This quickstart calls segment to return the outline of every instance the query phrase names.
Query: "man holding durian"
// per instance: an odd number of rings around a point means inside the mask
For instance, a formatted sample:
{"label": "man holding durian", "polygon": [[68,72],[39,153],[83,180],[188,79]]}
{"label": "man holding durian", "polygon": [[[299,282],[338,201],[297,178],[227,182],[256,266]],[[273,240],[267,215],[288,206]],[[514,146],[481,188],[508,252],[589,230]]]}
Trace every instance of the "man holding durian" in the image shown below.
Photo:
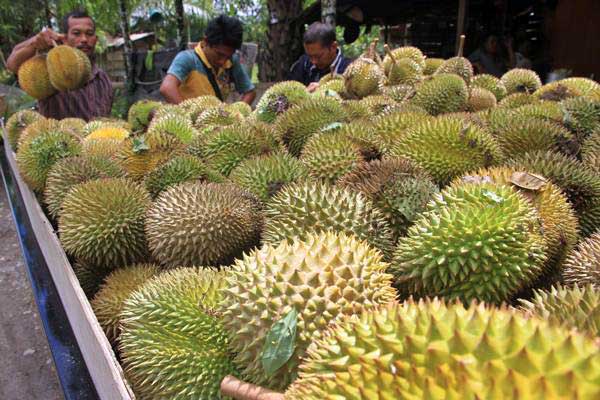
{"label": "man holding durian", "polygon": [[18,44],[11,53],[7,61],[8,69],[19,75],[19,82],[24,91],[38,99],[39,112],[47,118],[61,119],[70,117],[83,119],[87,121],[96,117],[110,116],[113,98],[112,84],[107,74],[94,64],[94,51],[97,40],[94,21],[85,11],[75,10],[64,16],[61,25],[62,34],[46,28],[34,36]]}

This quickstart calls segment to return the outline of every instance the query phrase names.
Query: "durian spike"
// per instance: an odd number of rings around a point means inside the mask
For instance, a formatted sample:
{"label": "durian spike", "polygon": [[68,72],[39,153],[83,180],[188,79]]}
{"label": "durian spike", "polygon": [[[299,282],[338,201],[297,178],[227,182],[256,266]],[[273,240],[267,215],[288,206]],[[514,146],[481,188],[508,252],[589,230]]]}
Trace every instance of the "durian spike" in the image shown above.
{"label": "durian spike", "polygon": [[460,37],[459,48],[457,53],[457,57],[462,57],[463,55],[464,46],[465,40],[465,36],[463,33]]}
{"label": "durian spike", "polygon": [[231,397],[237,400],[284,400],[284,395],[280,393],[274,392],[248,383],[241,381],[230,375],[224,377],[220,387],[222,395]]}
{"label": "durian spike", "polygon": [[393,64],[397,63],[396,62],[395,58],[392,53],[388,45],[389,44],[384,44],[384,49],[386,53],[390,58],[391,59]]}

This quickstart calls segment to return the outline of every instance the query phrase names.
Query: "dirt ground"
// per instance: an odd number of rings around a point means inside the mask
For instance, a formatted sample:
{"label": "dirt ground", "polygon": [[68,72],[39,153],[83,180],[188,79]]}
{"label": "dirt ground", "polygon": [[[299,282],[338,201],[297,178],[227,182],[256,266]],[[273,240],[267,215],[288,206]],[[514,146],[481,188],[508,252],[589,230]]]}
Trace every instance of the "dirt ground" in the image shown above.
{"label": "dirt ground", "polygon": [[48,400],[63,399],[62,391],[57,377],[49,347],[37,309],[26,268],[24,264],[4,186],[0,179],[0,361],[0,400],[34,400],[41,399]]}

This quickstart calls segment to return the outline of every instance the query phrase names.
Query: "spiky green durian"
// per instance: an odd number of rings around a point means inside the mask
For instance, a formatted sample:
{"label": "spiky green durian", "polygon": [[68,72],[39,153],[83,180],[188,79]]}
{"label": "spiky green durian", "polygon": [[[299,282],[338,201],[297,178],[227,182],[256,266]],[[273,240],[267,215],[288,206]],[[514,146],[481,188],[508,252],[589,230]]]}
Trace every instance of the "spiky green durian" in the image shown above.
{"label": "spiky green durian", "polygon": [[379,138],[372,130],[372,124],[368,121],[354,122],[344,123],[333,130],[343,138],[344,142],[349,141],[355,146],[357,147],[362,158],[367,162],[376,159],[380,159],[382,155],[382,150]]}
{"label": "spiky green durian", "polygon": [[493,165],[502,159],[502,154],[498,145],[490,134],[475,125],[456,118],[436,118],[438,119],[423,122],[413,126],[406,134],[402,135],[391,150],[392,155],[410,158],[426,170],[438,184],[443,185],[449,182],[453,178],[476,169]]}
{"label": "spiky green durian", "polygon": [[358,317],[345,318],[310,346],[300,368],[299,377],[285,393],[286,400],[322,400],[345,399],[349,400],[428,399],[582,399],[591,400],[600,397],[600,351],[598,345],[585,336],[550,324],[537,318],[527,318],[517,311],[505,308],[490,308],[482,304],[472,304],[468,307],[458,304],[445,304],[438,299],[428,301],[395,303],[364,312]]}
{"label": "spiky green durian", "polygon": [[575,152],[576,145],[574,136],[565,128],[551,121],[531,117],[521,118],[515,116],[507,121],[504,125],[494,132],[494,136],[502,148],[505,154],[515,157],[528,152],[538,151],[555,151],[567,154],[571,154]]}
{"label": "spiky green durian", "polygon": [[593,132],[585,139],[584,138],[580,153],[583,162],[588,164],[591,159],[595,157],[600,156],[600,127]]}
{"label": "spiky green durian", "polygon": [[44,99],[51,96],[56,93],[55,87],[51,84],[46,61],[46,55],[38,54],[28,59],[20,65],[17,76],[20,88],[32,97],[38,100]]}
{"label": "spiky green durian", "polygon": [[537,98],[542,100],[557,101],[561,101],[568,98],[576,97],[581,96],[581,92],[577,89],[573,87],[570,87],[564,84],[563,84],[561,80],[548,83],[542,86],[532,94]]}
{"label": "spiky green durian", "polygon": [[304,179],[308,175],[304,164],[297,159],[285,153],[276,153],[268,156],[257,156],[243,161],[234,168],[229,176],[230,180],[240,186],[248,190],[257,196],[263,201],[266,202],[280,190],[284,185]]}
{"label": "spiky green durian", "polygon": [[236,374],[228,349],[229,341],[218,316],[212,310],[220,303],[225,287],[225,273],[199,268],[182,268],[172,271],[167,271],[149,280],[125,301],[121,315],[121,326],[120,347],[125,373],[137,396],[146,399],[187,399],[212,400],[221,398],[219,391],[220,382],[227,375]]}
{"label": "spiky green durian", "polygon": [[527,171],[542,175],[557,185],[563,190],[577,214],[583,236],[589,236],[600,228],[600,177],[576,160],[567,156],[551,152],[543,152],[539,151],[525,154],[510,161],[508,165]]}
{"label": "spiky green durian", "polygon": [[[391,302],[396,295],[390,285],[391,275],[384,273],[388,265],[382,261],[381,253],[351,235],[340,233],[326,232],[319,234],[308,234],[304,240],[295,239],[290,243],[283,242],[275,246],[267,245],[245,256],[233,266],[223,301],[219,307],[224,326],[230,334],[232,348],[237,354],[233,361],[240,367],[242,376],[254,383],[276,389],[283,389],[293,381],[299,364],[311,342],[320,337],[329,325],[344,315],[349,315]],[[285,364],[272,374],[268,374],[261,363],[261,353],[265,346],[265,340],[274,323],[293,310],[297,311],[295,347],[292,354]]]}
{"label": "spiky green durian", "polygon": [[82,142],[81,155],[87,157],[100,157],[111,160],[116,160],[117,153],[121,147],[122,141],[115,139],[96,139],[92,140],[87,140]]}
{"label": "spiky green durian", "polygon": [[496,98],[494,94],[488,90],[483,88],[478,87],[474,87],[470,89],[468,103],[468,109],[475,112],[492,108],[496,107]]}
{"label": "spiky green durian", "polygon": [[532,104],[536,104],[541,101],[529,93],[525,92],[516,92],[518,93],[513,93],[505,97],[498,103],[498,107],[510,109],[514,109],[525,105]]}
{"label": "spiky green durian", "polygon": [[144,260],[147,255],[147,249],[144,231],[144,219],[146,211],[151,203],[150,196],[142,186],[128,179],[122,178],[108,178],[88,181],[72,187],[63,200],[58,224],[61,243],[67,253],[88,263],[110,269]]}
{"label": "spiky green durian", "polygon": [[17,152],[18,148],[21,147],[24,142],[30,142],[34,138],[44,133],[48,133],[54,131],[60,131],[60,125],[59,121],[51,118],[40,118],[33,121],[22,131],[18,139],[17,150],[13,147],[13,151]]}
{"label": "spiky green durian", "polygon": [[431,116],[413,112],[390,112],[392,113],[380,115],[373,119],[372,124],[370,128],[376,138],[378,144],[381,149],[382,153],[386,154],[390,152],[391,148],[403,137],[410,128],[418,124],[428,120],[434,120]]}
{"label": "spiky green durian", "polygon": [[126,138],[130,136],[130,132],[126,129],[120,127],[112,126],[103,126],[91,132],[89,135],[85,136],[84,141],[99,139],[113,139],[121,141],[125,140]]}
{"label": "spiky green durian", "polygon": [[168,116],[177,115],[182,119],[187,121],[193,123],[194,119],[191,117],[199,115],[194,112],[196,111],[194,108],[186,107],[180,104],[178,105],[165,103],[154,109],[151,114],[152,116],[151,120],[158,119]]}
{"label": "spiky green durian", "polygon": [[231,184],[203,183],[184,183],[168,189],[160,194],[148,211],[146,217],[146,234],[150,250],[155,259],[165,266],[226,265],[258,242],[262,221],[259,200],[253,195]]}
{"label": "spiky green durian", "polygon": [[87,123],[84,119],[78,118],[64,118],[59,121],[59,126],[61,130],[68,132],[82,139],[84,137],[83,132],[83,128]]}
{"label": "spiky green durian", "polygon": [[[395,60],[399,60],[404,58],[408,58],[417,64],[422,71],[426,67],[426,63],[427,59],[420,49],[416,47],[412,46],[401,46],[390,51]],[[383,61],[384,68],[391,61],[390,56],[387,54]],[[389,70],[385,69],[386,76],[389,72]]]}
{"label": "spiky green durian", "polygon": [[112,127],[113,128],[122,128],[127,130],[131,129],[127,121],[117,119],[109,118],[101,118],[90,121],[84,125],[81,131],[81,136],[84,137],[99,129]]}
{"label": "spiky green durian", "polygon": [[369,109],[367,105],[359,100],[355,99],[348,99],[342,101],[341,105],[347,116],[347,120],[351,121],[362,120],[366,120],[372,116],[372,114]]}
{"label": "spiky green durian", "polygon": [[144,181],[145,187],[153,198],[157,197],[161,192],[171,187],[185,182],[206,181],[215,181],[220,182],[224,180],[224,177],[220,177],[218,173],[209,171],[202,161],[196,157],[188,155],[177,156],[164,164],[160,165],[154,170],[149,172]]}
{"label": "spiky green durian", "polygon": [[549,120],[553,121],[557,123],[562,123],[563,113],[560,104],[556,102],[550,101],[541,101],[534,103],[525,105],[515,108],[514,111],[517,115],[529,117],[535,117]]}
{"label": "spiky green durian", "polygon": [[301,83],[296,81],[283,81],[275,84],[267,89],[256,105],[256,114],[258,119],[264,122],[271,123],[275,121],[276,117],[293,107],[301,103],[309,97],[306,87]]}
{"label": "spiky green durian", "polygon": [[387,83],[391,85],[404,84],[413,86],[422,79],[422,66],[409,58],[402,58],[393,60],[387,55],[383,63],[384,70],[387,77]]}
{"label": "spiky green durian", "polygon": [[433,195],[439,190],[426,172],[410,160],[401,158],[390,158],[382,161],[376,160],[358,166],[354,170],[340,178],[338,186],[361,192],[381,211],[389,222],[396,238],[404,234],[408,228],[423,210]]}
{"label": "spiky green durian", "polygon": [[47,54],[46,63],[50,82],[58,91],[66,91],[80,88],[87,84],[91,76],[91,63],[87,55],[80,50],[74,47],[66,45],[60,45],[51,49]]}
{"label": "spiky green durian", "polygon": [[223,105],[222,101],[215,96],[209,95],[200,96],[191,98],[185,100],[178,105],[178,107],[191,117],[193,122],[201,113],[210,108],[217,107]]}
{"label": "spiky green durian", "polygon": [[600,289],[594,287],[590,285],[580,287],[576,285],[572,288],[562,287],[559,285],[552,287],[549,291],[541,290],[536,290],[534,297],[531,301],[521,300],[521,307],[529,314],[534,315],[544,320],[556,325],[561,325],[568,329],[576,329],[583,333],[595,338],[600,335]]}
{"label": "spiky green durian", "polygon": [[155,109],[156,109],[163,104],[160,102],[147,99],[143,99],[132,104],[128,111],[128,122],[133,132],[141,131],[145,131],[150,123],[152,115]]}
{"label": "spiky green durian", "polygon": [[500,79],[505,86],[508,94],[522,92],[529,93],[533,93],[542,86],[541,80],[536,72],[528,69],[515,68],[506,72]]}
{"label": "spiky green durian", "polygon": [[564,282],[569,285],[592,285],[597,288],[600,288],[600,233],[594,233],[588,238],[579,243],[576,249],[569,254],[565,262],[563,274]]}
{"label": "spiky green durian", "polygon": [[442,64],[444,63],[445,59],[439,58],[426,58],[425,61],[425,67],[423,71],[423,75],[428,76],[433,75]]}
{"label": "spiky green durian", "polygon": [[414,87],[409,85],[403,84],[397,84],[399,85],[385,86],[382,91],[383,95],[392,99],[398,103],[402,102],[410,98],[414,93]]}
{"label": "spiky green durian", "polygon": [[306,167],[308,174],[311,178],[333,184],[343,175],[351,171],[364,161],[359,146],[349,139],[345,132],[334,131],[332,132],[323,132],[311,137],[303,149],[300,159]]}
{"label": "spiky green durian", "polygon": [[228,111],[235,113],[241,114],[243,117],[247,117],[251,114],[252,110],[251,106],[247,103],[242,101],[238,101],[233,103],[225,105],[225,110]]}
{"label": "spiky green durian", "polygon": [[558,81],[563,85],[574,91],[578,92],[582,96],[589,96],[596,92],[600,89],[600,84],[592,79],[581,77],[571,77]]}
{"label": "spiky green durian", "polygon": [[371,119],[377,115],[380,115],[387,108],[396,104],[396,101],[389,97],[381,95],[371,95],[358,100],[366,106],[370,114],[367,119]]}
{"label": "spiky green durian", "polygon": [[19,170],[24,180],[31,189],[42,194],[46,186],[47,175],[56,162],[61,159],[79,154],[81,147],[78,141],[70,134],[59,131],[50,131],[33,137],[28,138],[20,143],[16,158]]}
{"label": "spiky green durian", "polygon": [[370,95],[379,94],[383,86],[385,79],[384,73],[376,62],[368,58],[360,57],[351,63],[346,69],[343,75],[345,84],[345,91],[350,97],[359,99]]}
{"label": "spiky green durian", "polygon": [[18,111],[10,116],[6,122],[7,138],[12,150],[16,153],[18,149],[18,144],[20,136],[29,125],[36,121],[45,119],[42,115],[32,110],[24,110]]}
{"label": "spiky green durian", "polygon": [[478,74],[473,77],[471,81],[471,87],[479,87],[488,90],[494,94],[498,102],[502,100],[507,94],[506,88],[500,79],[492,75],[488,74]]}
{"label": "spiky green durian", "polygon": [[584,97],[577,97],[564,100],[560,103],[563,114],[563,123],[566,127],[575,132],[580,141],[584,140],[595,130],[600,128],[600,101],[593,101]]}
{"label": "spiky green durian", "polygon": [[466,108],[468,101],[468,89],[466,83],[460,76],[453,74],[436,74],[431,79],[421,82],[416,88],[416,94],[410,101],[423,108],[429,113],[433,115],[444,113],[462,111]]}
{"label": "spiky green durian", "polygon": [[190,143],[193,138],[199,134],[195,128],[192,125],[188,119],[173,114],[167,116],[157,117],[153,118],[148,128],[148,134],[158,133],[163,134],[168,134],[174,136],[185,144]]}
{"label": "spiky green durian", "polygon": [[[322,83],[320,81],[319,87],[314,91],[314,95],[336,95],[331,93],[331,91],[341,94],[344,92],[345,88],[344,80],[339,75],[332,79],[329,79]],[[320,80],[322,80],[327,77],[331,75],[326,75]]]}
{"label": "spiky green durian", "polygon": [[202,154],[207,166],[220,173],[226,176],[242,161],[251,157],[261,155],[267,155],[281,149],[281,146],[275,137],[275,134],[269,124],[259,122],[249,125],[248,124],[231,126],[222,128],[208,135],[207,136],[202,147]]}
{"label": "spiky green durian", "polygon": [[320,232],[326,230],[330,230],[352,234],[382,251],[388,257],[393,246],[392,232],[383,214],[361,193],[316,182],[306,182],[287,185],[274,196],[266,206],[265,212],[266,220],[262,238],[264,243],[276,244],[283,240],[291,241],[296,236],[303,238],[311,232]]}
{"label": "spiky green durian", "polygon": [[468,84],[469,84],[473,76],[473,67],[470,61],[466,58],[457,56],[446,60],[439,66],[434,75],[443,74],[455,74],[459,76]]}
{"label": "spiky green durian", "polygon": [[212,131],[221,127],[234,126],[238,126],[244,124],[244,118],[241,113],[233,109],[229,109],[224,106],[213,107],[206,110],[199,115],[194,122],[194,126],[201,132],[205,134],[212,132]]}
{"label": "spiky green durian", "polygon": [[86,157],[81,156],[64,158],[56,162],[49,171],[47,178],[44,194],[44,201],[51,217],[58,218],[63,200],[71,188],[76,185],[94,179],[122,177],[123,172],[115,163],[108,159],[100,157]]}
{"label": "spiky green durian", "polygon": [[297,157],[300,156],[303,147],[310,137],[321,129],[333,123],[342,122],[347,116],[346,112],[340,101],[328,96],[323,96],[319,97],[312,97],[301,104],[294,107],[288,110],[279,116],[276,122],[276,130],[281,136],[281,140],[291,154]]}
{"label": "spiky green durian", "polygon": [[426,211],[408,230],[407,236],[399,239],[394,261],[389,270],[395,277],[396,283],[402,291],[421,296],[440,296],[459,299],[468,302],[474,299],[487,302],[500,303],[507,300],[519,290],[529,285],[541,273],[546,257],[546,246],[541,233],[541,221],[534,207],[525,197],[509,186],[490,183],[466,184],[451,187],[434,196]]}
{"label": "spiky green durian", "polygon": [[158,274],[162,270],[159,266],[151,264],[135,264],[125,267],[116,269],[108,275],[91,302],[93,311],[109,341],[115,347],[118,343],[118,339],[120,335],[120,323],[121,319],[120,315],[125,301],[133,292],[139,288],[152,277]]}
{"label": "spiky green durian", "polygon": [[116,266],[100,266],[78,259],[76,259],[72,266],[72,268],[79,282],[80,286],[89,300],[93,299],[93,298],[106,278],[115,267]]}

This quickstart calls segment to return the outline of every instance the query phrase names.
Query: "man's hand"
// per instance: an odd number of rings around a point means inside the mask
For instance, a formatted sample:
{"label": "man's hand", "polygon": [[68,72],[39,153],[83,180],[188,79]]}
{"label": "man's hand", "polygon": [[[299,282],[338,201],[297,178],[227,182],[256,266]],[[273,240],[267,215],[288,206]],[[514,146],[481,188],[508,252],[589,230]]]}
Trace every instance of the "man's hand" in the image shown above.
{"label": "man's hand", "polygon": [[45,28],[35,36],[32,44],[36,50],[43,51],[52,48],[56,44],[63,43],[61,42],[65,39],[65,35],[57,33],[51,29]]}
{"label": "man's hand", "polygon": [[317,82],[312,82],[307,86],[306,90],[311,93],[318,89],[319,87],[319,83]]}

